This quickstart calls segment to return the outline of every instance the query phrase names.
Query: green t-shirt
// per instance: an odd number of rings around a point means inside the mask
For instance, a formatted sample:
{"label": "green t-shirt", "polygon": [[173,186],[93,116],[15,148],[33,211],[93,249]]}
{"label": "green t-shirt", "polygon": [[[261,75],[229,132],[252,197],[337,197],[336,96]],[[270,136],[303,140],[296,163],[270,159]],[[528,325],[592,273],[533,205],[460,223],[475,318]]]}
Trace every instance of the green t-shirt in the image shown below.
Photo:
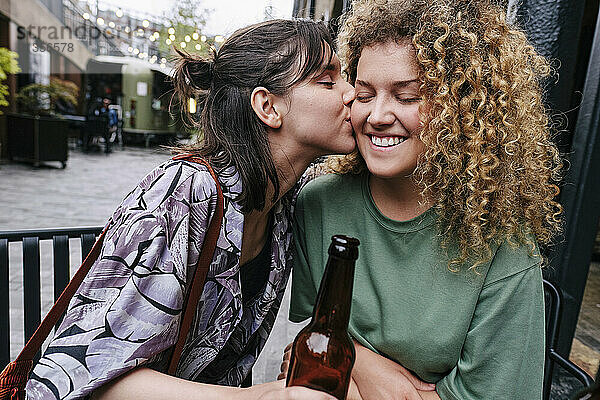
{"label": "green t-shirt", "polygon": [[525,246],[514,248],[507,244],[496,247],[492,262],[477,268],[478,274],[465,267],[458,272],[449,271],[445,253],[440,248],[440,239],[436,227],[436,214],[432,209],[409,221],[395,221],[384,216],[376,207],[370,193],[367,175],[325,175],[311,182],[300,193],[296,209],[296,249],[289,320],[299,322],[311,317],[313,306],[327,259],[327,250],[333,234],[344,234],[358,238],[361,242],[356,267],[349,332],[361,344],[401,364],[427,382],[435,382],[439,396],[443,399],[467,400],[472,399],[541,399],[544,356],[544,303],[540,257],[531,255]]}

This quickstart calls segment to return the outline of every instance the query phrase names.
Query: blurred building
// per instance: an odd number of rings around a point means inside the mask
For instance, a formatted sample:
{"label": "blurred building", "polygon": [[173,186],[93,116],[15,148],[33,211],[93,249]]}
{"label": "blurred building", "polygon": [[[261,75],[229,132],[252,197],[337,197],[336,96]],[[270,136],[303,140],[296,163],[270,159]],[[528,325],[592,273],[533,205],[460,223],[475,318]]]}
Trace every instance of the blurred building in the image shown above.
{"label": "blurred building", "polygon": [[[8,106],[3,109],[4,113],[18,112],[17,95],[21,89],[31,84],[47,85],[57,80],[72,82],[79,90],[77,108],[69,110],[68,114],[86,115],[90,107],[104,97],[110,98],[114,104],[121,104],[125,97],[122,90],[123,66],[131,64],[131,60],[136,61],[136,65],[147,64],[147,71],[156,70],[163,72],[157,76],[166,77],[169,47],[164,44],[160,49],[161,32],[166,32],[166,28],[158,17],[146,13],[118,8],[106,9],[98,8],[98,3],[73,0],[0,0],[0,46],[16,52],[21,73],[9,76],[6,83],[9,87]],[[6,119],[0,116],[0,158],[6,158],[6,134]],[[153,78],[149,85],[150,89],[164,87],[164,78]],[[156,93],[149,89],[148,96],[154,95],[148,102],[157,105]],[[138,106],[138,125],[143,122],[139,117],[146,110],[140,110]],[[110,65],[106,68],[98,70],[98,65]],[[106,57],[112,57],[109,64]],[[138,103],[145,104],[140,98]],[[159,82],[152,86],[153,81]]]}

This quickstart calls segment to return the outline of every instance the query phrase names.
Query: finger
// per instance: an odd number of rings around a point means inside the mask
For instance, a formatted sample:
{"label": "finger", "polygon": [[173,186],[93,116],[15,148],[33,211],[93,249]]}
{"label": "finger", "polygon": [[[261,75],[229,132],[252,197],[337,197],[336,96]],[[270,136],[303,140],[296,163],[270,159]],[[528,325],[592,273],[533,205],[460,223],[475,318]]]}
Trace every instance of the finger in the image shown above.
{"label": "finger", "polygon": [[280,372],[284,372],[288,370],[289,366],[289,362],[287,361],[283,361],[280,365]]}
{"label": "finger", "polygon": [[417,391],[415,387],[408,379],[404,379],[400,378],[398,381],[399,386],[397,390],[400,395],[400,399],[411,400],[422,400],[422,398]]}
{"label": "finger", "polygon": [[284,352],[286,352],[290,351],[293,345],[293,341],[292,343],[290,343],[285,347]]}
{"label": "finger", "polygon": [[412,388],[402,391],[400,399],[401,398],[407,400],[423,400],[422,398],[414,387],[410,387]]}
{"label": "finger", "polygon": [[283,360],[285,361],[289,361],[291,357],[291,351],[286,351],[283,355]]}
{"label": "finger", "polygon": [[282,380],[287,378],[287,372],[282,372],[277,376],[277,380]]}
{"label": "finger", "polygon": [[435,384],[431,383],[424,382],[411,372],[404,367],[398,364],[400,371],[409,381],[417,390],[426,391],[431,391],[435,390]]}

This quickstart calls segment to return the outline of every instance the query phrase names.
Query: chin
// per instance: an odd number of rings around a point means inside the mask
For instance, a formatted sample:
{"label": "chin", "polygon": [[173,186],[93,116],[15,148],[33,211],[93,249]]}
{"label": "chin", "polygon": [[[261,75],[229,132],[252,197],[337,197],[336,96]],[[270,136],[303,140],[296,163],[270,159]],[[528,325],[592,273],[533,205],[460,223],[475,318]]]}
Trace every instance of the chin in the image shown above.
{"label": "chin", "polygon": [[402,171],[394,169],[390,169],[389,166],[375,165],[371,164],[367,162],[367,167],[371,175],[372,175],[378,178],[385,179],[393,179],[404,178],[410,175],[412,173],[408,171]]}

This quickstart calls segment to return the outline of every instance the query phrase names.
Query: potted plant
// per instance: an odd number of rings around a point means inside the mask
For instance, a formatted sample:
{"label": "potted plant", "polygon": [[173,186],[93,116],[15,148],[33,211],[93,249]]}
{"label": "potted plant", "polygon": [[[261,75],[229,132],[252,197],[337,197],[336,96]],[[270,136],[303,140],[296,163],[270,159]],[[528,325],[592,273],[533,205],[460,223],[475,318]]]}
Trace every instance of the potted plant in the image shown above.
{"label": "potted plant", "polygon": [[7,98],[9,95],[9,87],[4,83],[9,74],[15,74],[21,71],[17,62],[18,54],[5,48],[0,47],[0,127],[3,129],[0,129],[0,157],[4,156],[3,155],[2,143],[6,143],[5,117],[2,117],[3,113],[2,108],[7,107],[9,104]]}
{"label": "potted plant", "polygon": [[36,165],[46,161],[59,161],[65,168],[68,155],[67,121],[59,117],[63,113],[72,113],[77,105],[78,88],[74,83],[52,77],[49,84],[30,84],[20,89],[17,95],[18,108],[21,114],[9,116],[8,122],[9,150],[10,157],[31,161]]}

